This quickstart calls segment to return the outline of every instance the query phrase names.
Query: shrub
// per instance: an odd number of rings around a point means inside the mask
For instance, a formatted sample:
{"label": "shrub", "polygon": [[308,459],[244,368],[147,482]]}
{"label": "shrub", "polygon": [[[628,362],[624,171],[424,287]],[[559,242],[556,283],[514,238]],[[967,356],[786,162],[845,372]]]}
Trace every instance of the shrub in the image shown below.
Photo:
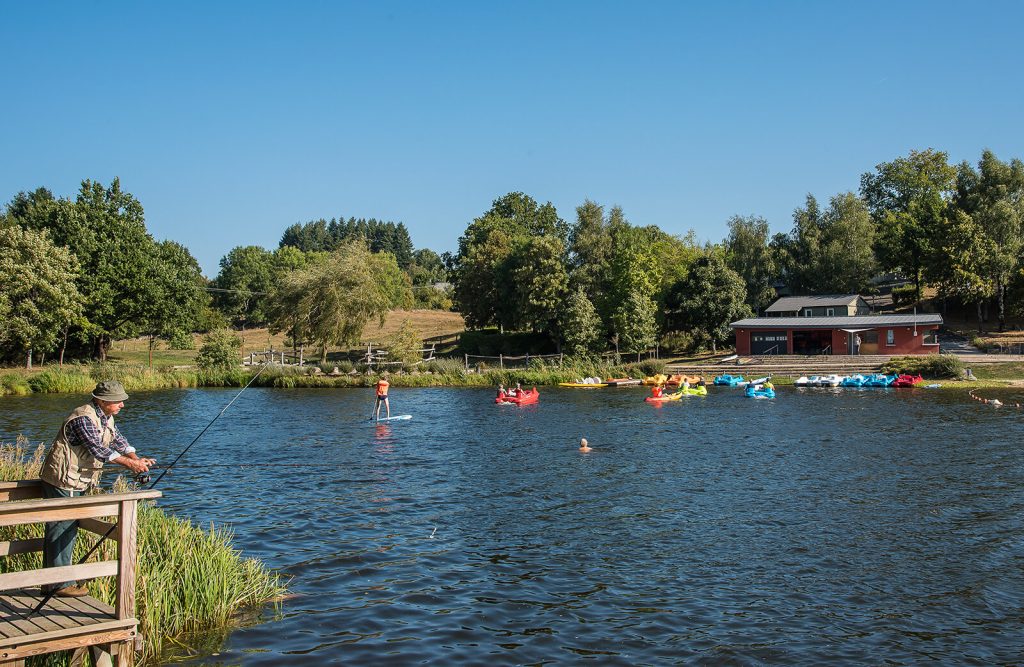
{"label": "shrub", "polygon": [[191,333],[187,331],[180,330],[174,332],[169,339],[169,347],[173,350],[190,350],[195,349],[195,341]]}
{"label": "shrub", "polygon": [[388,352],[387,360],[391,362],[401,362],[403,366],[409,366],[421,361],[422,338],[420,334],[412,325],[409,320],[403,320],[398,330],[387,338],[384,345]]}
{"label": "shrub", "polygon": [[907,284],[909,285],[894,287],[891,293],[893,301],[893,305],[897,307],[906,306],[916,302],[917,298],[917,292],[914,284]]}
{"label": "shrub", "polygon": [[200,369],[207,370],[226,370],[239,367],[240,359],[240,352],[242,341],[231,329],[219,329],[208,334],[205,341],[196,357],[196,362]]}
{"label": "shrub", "polygon": [[698,348],[698,341],[694,335],[690,332],[678,331],[672,331],[664,334],[661,339],[660,344],[661,348],[673,353],[688,353],[694,351]]}
{"label": "shrub", "polygon": [[[631,364],[627,366],[628,369],[635,372],[643,377],[647,377],[664,373],[666,366],[666,362],[659,359],[648,359],[635,364]],[[631,376],[636,376],[631,373]]]}
{"label": "shrub", "polygon": [[964,373],[964,367],[960,358],[954,355],[942,354],[911,357],[900,357],[894,358],[882,366],[882,371],[888,374],[897,373],[902,374],[919,375],[931,379],[937,379],[941,378],[956,379],[962,377]]}

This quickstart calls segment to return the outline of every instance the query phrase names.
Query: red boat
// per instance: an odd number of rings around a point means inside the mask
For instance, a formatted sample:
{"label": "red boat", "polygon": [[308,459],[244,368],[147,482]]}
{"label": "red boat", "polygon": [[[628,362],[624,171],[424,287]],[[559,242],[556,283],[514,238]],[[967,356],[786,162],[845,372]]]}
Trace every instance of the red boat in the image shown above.
{"label": "red boat", "polygon": [[898,387],[912,387],[924,381],[923,378],[919,373],[917,376],[913,376],[906,374],[900,374],[891,386]]}
{"label": "red boat", "polygon": [[526,405],[536,403],[539,398],[539,393],[535,387],[531,390],[524,390],[517,396],[510,394],[502,394],[495,398],[495,404],[508,403],[522,405]]}

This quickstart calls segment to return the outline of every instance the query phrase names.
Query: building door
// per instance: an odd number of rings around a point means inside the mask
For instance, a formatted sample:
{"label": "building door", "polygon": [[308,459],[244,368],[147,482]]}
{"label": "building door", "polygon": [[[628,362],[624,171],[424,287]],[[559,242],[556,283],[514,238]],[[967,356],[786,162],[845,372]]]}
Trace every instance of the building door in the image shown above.
{"label": "building door", "polygon": [[793,354],[800,354],[814,355],[823,354],[833,354],[836,352],[831,349],[832,338],[832,334],[831,330],[800,330],[793,332]]}
{"label": "building door", "polygon": [[760,332],[751,332],[751,355],[788,354],[787,339],[786,331],[762,331]]}

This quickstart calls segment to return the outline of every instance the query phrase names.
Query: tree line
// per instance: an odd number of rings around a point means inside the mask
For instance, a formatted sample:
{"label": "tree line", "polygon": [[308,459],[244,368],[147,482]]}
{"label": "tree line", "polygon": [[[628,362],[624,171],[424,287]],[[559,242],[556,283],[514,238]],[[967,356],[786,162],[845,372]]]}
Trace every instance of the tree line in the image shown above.
{"label": "tree line", "polygon": [[413,250],[405,225],[374,220],[318,221],[288,226],[274,252],[257,246],[237,246],[221,259],[219,275],[207,281],[189,250],[175,241],[156,241],[146,229],[142,204],[114,179],[109,186],[86,179],[75,198],[57,198],[46,187],[17,194],[0,213],[0,360],[31,362],[46,357],[105,360],[113,339],[148,336],[151,352],[160,338],[182,346],[191,344],[191,333],[226,326],[264,326],[287,333],[294,345],[316,345],[324,360],[328,346],[356,344],[366,322],[395,308],[451,306],[449,293],[434,287],[447,277],[441,257],[429,249]]}
{"label": "tree line", "polygon": [[543,204],[518,191],[498,199],[465,229],[451,263],[456,305],[470,327],[543,332],[570,353],[583,354],[613,349],[637,354],[664,340],[678,347],[709,347],[713,350],[730,339],[730,322],[762,312],[784,285],[793,294],[872,293],[874,279],[887,272],[910,281],[910,293],[896,294],[901,300],[920,301],[925,285],[933,286],[943,303],[976,307],[980,329],[992,304],[1002,332],[1007,315],[1024,313],[1024,164],[1017,158],[1004,163],[986,149],[977,163],[950,164],[946,153],[928,148],[881,164],[861,176],[858,192],[839,192],[822,205],[811,193],[794,211],[791,231],[772,235],[764,217],[736,215],[728,221],[728,236],[719,243],[698,244],[692,231],[684,237],[671,236],[655,226],[630,225],[620,207],[607,209],[589,199],[576,208],[574,222],[565,222],[550,202]]}
{"label": "tree line", "polygon": [[[944,303],[965,304],[976,310],[980,329],[993,306],[1001,331],[1007,318],[1024,311],[1024,164],[1018,159],[1003,161],[985,150],[977,163],[950,164],[946,153],[927,148],[879,165],[861,176],[858,192],[842,192],[821,203],[811,194],[794,211],[791,231],[772,235],[764,217],[736,215],[728,221],[728,236],[719,243],[698,243],[693,232],[681,237],[629,222],[623,209],[585,200],[567,223],[553,206],[516,191],[504,196],[466,227],[453,254],[414,248],[403,223],[339,217],[296,224],[286,228],[276,249],[239,245],[221,259],[219,274],[209,282],[186,247],[173,241],[157,241],[146,231],[142,205],[114,179],[110,185],[84,180],[75,198],[58,198],[45,188],[17,194],[0,214],[0,359],[32,359],[32,353],[104,359],[113,339],[148,335],[151,343],[221,326],[265,326],[287,332],[293,344],[316,345],[324,358],[328,346],[356,343],[365,322],[395,307],[455,307],[471,327],[543,333],[569,353],[584,354],[613,348],[626,353],[641,352],[664,340],[678,347],[716,347],[730,340],[729,322],[763,311],[783,284],[794,293],[870,293],[873,278],[887,271],[909,279],[912,299],[920,299],[924,286],[933,286]],[[450,293],[434,286],[451,281]]]}

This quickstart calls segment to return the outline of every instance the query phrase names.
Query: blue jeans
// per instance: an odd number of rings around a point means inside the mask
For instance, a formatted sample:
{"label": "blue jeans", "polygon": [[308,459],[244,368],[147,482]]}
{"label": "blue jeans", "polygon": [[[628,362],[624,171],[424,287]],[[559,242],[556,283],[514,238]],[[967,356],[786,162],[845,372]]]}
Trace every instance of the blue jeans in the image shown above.
{"label": "blue jeans", "polygon": [[[77,520],[69,520],[47,523],[45,528],[43,558],[44,567],[51,567],[71,565],[79,524]],[[45,498],[64,498],[81,496],[83,492],[75,491],[69,491],[55,487],[45,482],[41,482]],[[73,581],[47,585],[42,588],[46,591],[59,589],[77,584]]]}

